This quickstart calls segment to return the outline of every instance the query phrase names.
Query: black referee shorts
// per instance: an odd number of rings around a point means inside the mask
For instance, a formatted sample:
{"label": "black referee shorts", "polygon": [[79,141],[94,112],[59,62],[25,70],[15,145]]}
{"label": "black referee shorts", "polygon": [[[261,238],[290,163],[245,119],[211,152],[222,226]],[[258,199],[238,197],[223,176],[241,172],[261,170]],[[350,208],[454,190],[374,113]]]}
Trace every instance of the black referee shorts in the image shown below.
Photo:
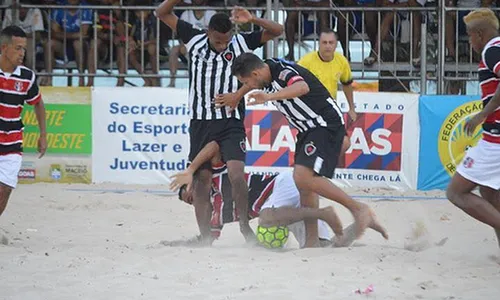
{"label": "black referee shorts", "polygon": [[297,139],[295,155],[295,164],[307,167],[313,170],[316,174],[332,179],[337,165],[345,134],[345,127],[342,125],[335,130],[323,127],[320,127],[301,132],[297,135]]}
{"label": "black referee shorts", "polygon": [[[235,160],[245,162],[246,156],[246,135],[243,121],[235,118],[228,118],[230,119],[212,120],[196,120],[192,119],[190,122],[189,135],[190,133],[190,146],[189,161],[193,161],[197,154],[211,141],[216,141],[219,145],[223,161],[227,162],[228,161]],[[209,162],[202,167],[204,168],[210,168],[210,164]]]}

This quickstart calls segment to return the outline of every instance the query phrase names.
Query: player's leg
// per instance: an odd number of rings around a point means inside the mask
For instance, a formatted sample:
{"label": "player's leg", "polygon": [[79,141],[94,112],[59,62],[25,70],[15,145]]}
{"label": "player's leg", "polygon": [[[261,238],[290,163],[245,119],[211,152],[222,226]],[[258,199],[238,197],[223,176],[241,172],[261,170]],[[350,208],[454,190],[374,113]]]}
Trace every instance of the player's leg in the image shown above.
{"label": "player's leg", "polygon": [[[353,215],[358,228],[358,232],[357,237],[361,236],[364,231],[371,222],[376,222],[373,211],[366,204],[356,201],[350,197],[334,184],[330,180],[333,176],[345,135],[345,129],[342,125],[337,131],[332,131],[325,128],[317,128],[301,134],[298,138],[295,157],[294,179],[299,191],[310,192],[316,193],[326,198],[339,203],[348,209]],[[301,197],[301,204],[305,207],[314,207],[311,198]],[[308,239],[310,235],[308,231]]]}
{"label": "player's leg", "polygon": [[474,218],[482,222],[491,226],[495,229],[500,229],[500,212],[489,202],[483,198],[477,195],[472,193],[473,189],[478,186],[488,186],[494,189],[500,188],[500,178],[499,174],[500,166],[500,162],[497,157],[500,152],[500,147],[494,144],[480,140],[476,146],[468,150],[462,162],[458,165],[457,169],[448,186],[446,193],[448,199],[455,205]]}
{"label": "player's leg", "polygon": [[248,186],[245,177],[244,171],[246,155],[246,135],[243,121],[232,118],[230,119],[217,121],[217,129],[213,129],[217,136],[216,140],[219,144],[222,160],[226,162],[231,188],[232,196],[235,202],[235,205],[238,211],[240,231],[247,241],[255,241],[255,234],[249,225],[248,210]]}
{"label": "player's leg", "polygon": [[[210,223],[212,207],[211,208],[210,197],[212,174],[209,163],[203,165],[195,173],[193,177],[192,198],[193,204],[195,208],[195,214],[200,232],[203,241],[209,243],[212,241],[210,231]],[[191,120],[189,129],[190,145],[189,161],[193,161],[196,156],[210,140],[210,126],[209,121],[195,120]]]}
{"label": "player's leg", "polygon": [[[479,190],[482,197],[485,199],[494,206],[497,210],[498,211],[500,211],[500,191],[488,187],[480,186]],[[500,248],[500,229],[494,229],[497,237],[497,241]]]}
{"label": "player's leg", "polygon": [[490,203],[481,197],[472,193],[472,191],[477,185],[477,184],[465,178],[457,172],[454,175],[447,189],[446,193],[447,197],[453,204],[461,209],[472,217],[482,222],[491,226],[496,229],[500,229],[500,212]]}
{"label": "player's leg", "polygon": [[12,191],[12,187],[9,186],[0,182],[0,217],[6,208],[7,204],[9,198]]}
{"label": "player's leg", "polygon": [[291,207],[281,207],[267,208],[260,211],[259,216],[259,225],[266,227],[277,226],[287,226],[294,223],[302,221],[313,221],[317,223],[318,219],[326,222],[332,229],[336,235],[341,235],[343,234],[341,222],[333,207],[330,206],[323,208]]}

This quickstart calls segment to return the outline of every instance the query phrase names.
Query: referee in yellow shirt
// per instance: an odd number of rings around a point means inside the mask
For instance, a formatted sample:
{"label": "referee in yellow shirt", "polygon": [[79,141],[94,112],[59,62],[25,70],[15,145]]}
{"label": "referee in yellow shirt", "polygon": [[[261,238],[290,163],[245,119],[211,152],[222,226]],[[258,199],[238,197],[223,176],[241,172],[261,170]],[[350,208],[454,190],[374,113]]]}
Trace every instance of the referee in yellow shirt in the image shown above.
{"label": "referee in yellow shirt", "polygon": [[[336,34],[333,30],[321,31],[319,42],[319,51],[308,53],[299,60],[298,64],[307,69],[315,75],[328,90],[333,98],[337,99],[338,82],[341,82],[343,86],[343,91],[349,104],[348,116],[354,121],[358,118],[354,106],[354,100],[352,82],[353,82],[351,70],[348,60],[341,54],[335,52],[337,45],[337,38]],[[350,147],[350,140],[346,135],[343,145],[343,153]]]}

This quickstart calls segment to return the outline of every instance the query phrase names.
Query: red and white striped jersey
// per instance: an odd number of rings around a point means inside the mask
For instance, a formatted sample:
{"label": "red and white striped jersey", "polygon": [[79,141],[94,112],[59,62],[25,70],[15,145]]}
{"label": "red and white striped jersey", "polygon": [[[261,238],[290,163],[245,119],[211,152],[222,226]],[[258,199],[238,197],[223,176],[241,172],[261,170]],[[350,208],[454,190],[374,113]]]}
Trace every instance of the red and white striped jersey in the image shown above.
{"label": "red and white striped jersey", "polygon": [[[239,216],[232,195],[232,191],[231,186],[227,172],[221,171],[226,169],[224,164],[219,166],[213,166],[212,188],[211,197],[212,208],[211,229],[212,235],[217,238],[219,237],[224,224],[239,221]],[[253,173],[245,173],[245,178],[248,185],[248,208],[249,220],[258,217],[261,207],[272,193],[277,175],[265,175]]]}
{"label": "red and white striped jersey", "polygon": [[41,95],[37,84],[35,75],[33,71],[23,66],[18,66],[14,72],[10,74],[0,70],[0,155],[12,153],[22,153],[23,130],[24,126],[21,119],[21,114],[25,103],[32,105],[37,104],[41,99]]}
{"label": "red and white striped jersey", "polygon": [[[487,43],[482,52],[482,58],[480,62],[478,71],[481,90],[482,101],[484,106],[489,102],[495,93],[500,82],[500,37],[495,37]],[[497,108],[497,110],[488,116],[483,124],[483,139],[486,141],[500,144],[500,108]]]}

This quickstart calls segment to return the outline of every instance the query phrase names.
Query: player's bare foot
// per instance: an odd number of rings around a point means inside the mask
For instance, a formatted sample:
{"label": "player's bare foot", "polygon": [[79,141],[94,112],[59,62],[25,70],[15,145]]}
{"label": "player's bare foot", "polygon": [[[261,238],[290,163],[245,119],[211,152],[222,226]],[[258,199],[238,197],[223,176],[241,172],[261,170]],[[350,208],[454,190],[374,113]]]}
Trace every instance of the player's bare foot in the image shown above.
{"label": "player's bare foot", "polygon": [[252,229],[251,228],[248,223],[240,223],[240,231],[243,235],[247,243],[256,243],[257,241],[256,236]]}
{"label": "player's bare foot", "polygon": [[377,219],[374,213],[372,211],[372,220],[368,227],[378,232],[387,240],[389,239],[389,237],[387,231],[380,223]]}
{"label": "player's bare foot", "polygon": [[336,236],[342,236],[343,234],[343,229],[341,221],[334,209],[335,208],[331,206],[320,209],[324,212],[324,219],[332,229],[334,232]]}
{"label": "player's bare foot", "polygon": [[352,213],[354,217],[356,228],[356,238],[360,238],[373,221],[375,215],[374,213],[369,206],[363,203],[360,203],[360,206],[358,210],[352,212]]}

